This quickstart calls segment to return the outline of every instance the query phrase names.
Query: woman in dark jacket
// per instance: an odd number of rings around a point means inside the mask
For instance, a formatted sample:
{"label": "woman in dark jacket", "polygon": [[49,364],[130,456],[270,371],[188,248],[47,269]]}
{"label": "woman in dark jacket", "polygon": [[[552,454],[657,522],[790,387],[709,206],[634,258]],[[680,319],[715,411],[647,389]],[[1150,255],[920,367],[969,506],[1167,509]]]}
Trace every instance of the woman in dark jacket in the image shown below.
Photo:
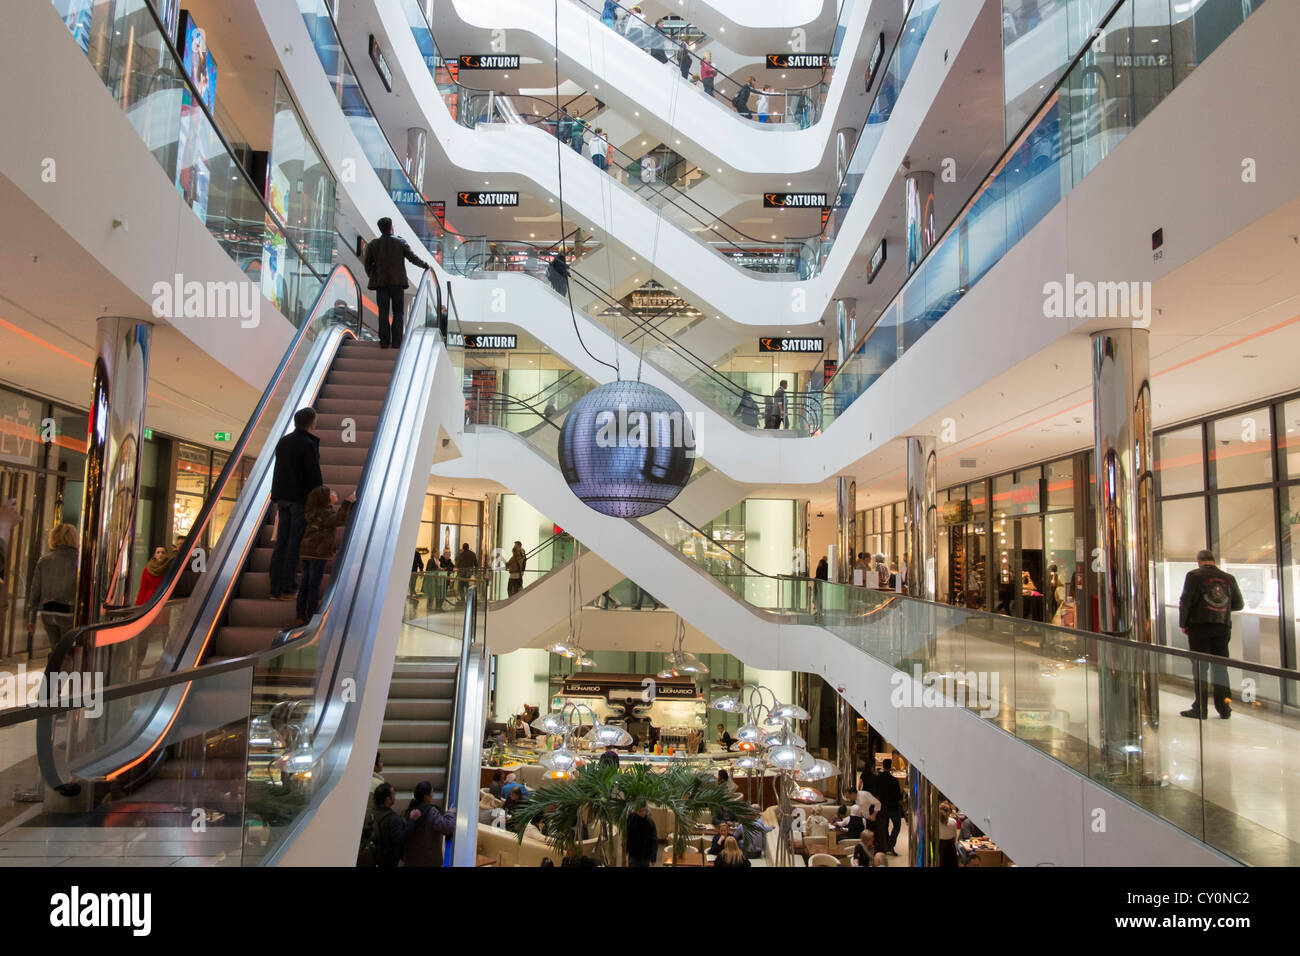
{"label": "woman in dark jacket", "polygon": [[297,626],[303,625],[316,613],[325,566],[334,558],[337,550],[336,530],[345,524],[356,499],[355,492],[336,510],[337,495],[327,487],[321,486],[309,492],[305,506],[305,529],[301,544],[302,572],[297,601]]}
{"label": "woman in dark jacket", "polygon": [[749,106],[749,102],[750,96],[754,93],[756,82],[755,78],[750,76],[738,92],[733,100],[734,105],[738,114],[746,118],[752,119],[753,114]]}
{"label": "woman in dark jacket", "polygon": [[406,839],[404,861],[406,867],[441,867],[443,863],[444,836],[453,834],[455,827],[455,814],[444,813],[433,804],[432,785],[430,781],[421,781],[417,785],[405,815],[407,823],[412,827]]}
{"label": "woman in dark jacket", "polygon": [[[78,568],[78,541],[76,528],[70,524],[62,523],[53,527],[48,534],[49,551],[38,560],[29,582],[26,607],[27,629],[29,635],[34,635],[38,618],[42,619],[51,648],[58,643],[66,627],[70,626],[75,597]],[[41,612],[45,612],[47,616],[40,618]]]}

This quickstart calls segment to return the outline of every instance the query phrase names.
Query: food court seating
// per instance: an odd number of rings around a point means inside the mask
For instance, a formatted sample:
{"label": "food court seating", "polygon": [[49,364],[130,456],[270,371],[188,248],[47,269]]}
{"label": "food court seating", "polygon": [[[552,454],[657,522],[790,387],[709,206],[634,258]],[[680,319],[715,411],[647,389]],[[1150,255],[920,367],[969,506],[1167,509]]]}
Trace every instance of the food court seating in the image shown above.
{"label": "food court seating", "polygon": [[808,867],[838,867],[840,863],[839,859],[827,853],[815,853],[808,859]]}

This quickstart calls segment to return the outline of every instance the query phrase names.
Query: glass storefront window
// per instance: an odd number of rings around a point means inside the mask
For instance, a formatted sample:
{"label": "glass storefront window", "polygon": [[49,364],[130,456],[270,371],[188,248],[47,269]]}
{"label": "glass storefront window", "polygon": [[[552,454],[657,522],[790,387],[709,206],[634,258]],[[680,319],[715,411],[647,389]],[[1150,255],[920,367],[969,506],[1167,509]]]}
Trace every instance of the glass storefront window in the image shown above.
{"label": "glass storefront window", "polygon": [[[44,403],[16,393],[0,389],[0,461],[7,465],[24,465],[30,467],[42,467],[45,463],[45,449],[41,432],[45,407]],[[81,448],[84,453],[85,426],[84,419],[80,437]]]}
{"label": "glass storefront window", "polygon": [[1074,486],[1074,478],[1073,459],[1066,458],[1046,465],[1046,506],[1048,510],[1068,509],[1073,508]]}
{"label": "glass storefront window", "polygon": [[1282,477],[1291,479],[1300,478],[1300,400],[1293,400],[1280,404],[1277,408],[1279,431],[1277,439]]}
{"label": "glass storefront window", "polygon": [[1179,600],[1186,574],[1196,568],[1196,553],[1207,546],[1208,540],[1205,523],[1205,500],[1201,497],[1162,501],[1160,512],[1162,542],[1157,571],[1157,579],[1161,585],[1164,622],[1163,626],[1164,644],[1186,649],[1187,642],[1179,627]]}
{"label": "glass storefront window", "polygon": [[1214,520],[1216,532],[1215,552],[1221,567],[1236,576],[1245,602],[1245,609],[1234,616],[1229,656],[1275,666],[1280,666],[1279,600],[1278,563],[1272,488],[1217,495],[1214,500]]}
{"label": "glass storefront window", "polygon": [[1202,428],[1199,424],[1161,435],[1157,438],[1156,467],[1159,484],[1159,494],[1165,497],[1204,491],[1204,465],[1202,435]]}
{"label": "glass storefront window", "polygon": [[1279,501],[1279,516],[1281,547],[1281,563],[1283,570],[1283,583],[1286,590],[1287,605],[1290,609],[1283,666],[1294,668],[1296,664],[1296,635],[1300,628],[1300,486],[1294,485],[1284,489]]}
{"label": "glass storefront window", "polygon": [[1223,417],[1212,422],[1210,428],[1210,479],[1212,488],[1223,489],[1269,482],[1273,479],[1271,418],[1268,407],[1261,407]]}

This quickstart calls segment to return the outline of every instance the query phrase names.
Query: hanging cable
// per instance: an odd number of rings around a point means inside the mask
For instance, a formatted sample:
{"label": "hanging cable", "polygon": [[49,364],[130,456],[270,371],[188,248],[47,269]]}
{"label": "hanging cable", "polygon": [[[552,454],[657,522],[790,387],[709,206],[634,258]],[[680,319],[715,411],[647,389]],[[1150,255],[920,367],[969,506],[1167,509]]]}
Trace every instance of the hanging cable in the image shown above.
{"label": "hanging cable", "polygon": [[[615,364],[598,358],[587,347],[583,339],[577,322],[575,309],[572,299],[572,284],[569,280],[566,261],[566,276],[565,293],[575,334],[579,343],[588,356],[600,364],[615,371],[617,381],[622,377],[617,363],[618,355],[617,348],[615,352]],[[562,169],[563,163],[562,145],[557,135],[556,146],[558,200],[560,220],[561,249],[559,254],[563,255],[563,238],[565,234],[565,212]],[[559,46],[558,34],[559,22],[559,0],[554,0],[554,71],[556,120],[558,125],[561,108],[560,100],[558,60]]]}

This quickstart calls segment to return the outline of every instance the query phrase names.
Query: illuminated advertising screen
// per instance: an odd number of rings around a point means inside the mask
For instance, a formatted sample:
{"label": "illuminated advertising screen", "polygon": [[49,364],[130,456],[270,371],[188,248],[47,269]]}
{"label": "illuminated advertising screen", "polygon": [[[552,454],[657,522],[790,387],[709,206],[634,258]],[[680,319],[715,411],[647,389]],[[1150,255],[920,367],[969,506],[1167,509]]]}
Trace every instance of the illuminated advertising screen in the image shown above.
{"label": "illuminated advertising screen", "polygon": [[194,87],[187,86],[182,91],[180,121],[178,131],[178,156],[176,185],[186,202],[201,219],[206,219],[210,170],[211,140],[214,134],[204,113],[204,105],[209,112],[215,109],[216,64],[207,47],[206,35],[186,10],[180,13],[180,32],[182,64]]}

